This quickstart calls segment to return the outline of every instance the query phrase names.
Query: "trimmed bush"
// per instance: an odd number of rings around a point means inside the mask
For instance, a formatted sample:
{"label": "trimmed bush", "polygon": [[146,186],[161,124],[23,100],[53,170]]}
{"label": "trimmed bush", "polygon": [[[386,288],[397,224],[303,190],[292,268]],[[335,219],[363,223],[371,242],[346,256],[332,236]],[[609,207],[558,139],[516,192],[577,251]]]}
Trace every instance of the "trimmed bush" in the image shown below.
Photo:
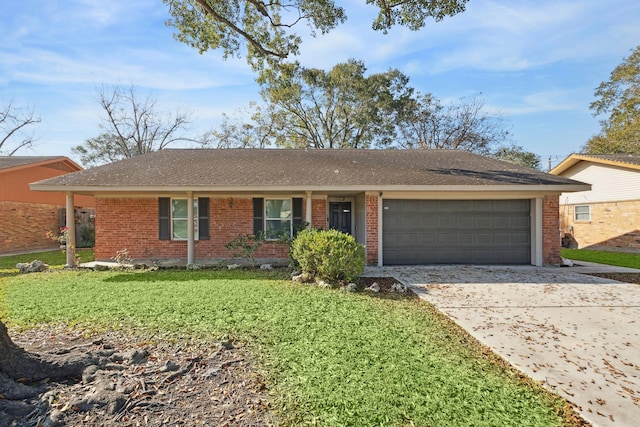
{"label": "trimmed bush", "polygon": [[299,265],[302,272],[333,284],[354,282],[362,273],[365,265],[365,253],[364,246],[356,242],[353,236],[334,230],[316,230],[312,229],[301,231],[291,244],[291,257]]}

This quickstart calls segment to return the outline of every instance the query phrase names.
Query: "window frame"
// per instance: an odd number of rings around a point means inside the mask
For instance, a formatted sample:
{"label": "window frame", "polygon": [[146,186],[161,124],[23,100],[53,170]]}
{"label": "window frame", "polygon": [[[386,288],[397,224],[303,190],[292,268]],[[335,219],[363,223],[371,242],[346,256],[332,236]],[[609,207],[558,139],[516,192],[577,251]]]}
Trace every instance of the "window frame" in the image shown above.
{"label": "window frame", "polygon": [[293,198],[281,197],[272,197],[266,198],[266,196],[263,200],[263,235],[265,240],[270,241],[276,241],[281,240],[282,236],[269,237],[267,223],[270,221],[281,221],[284,219],[281,217],[277,218],[273,218],[267,217],[267,206],[269,201],[289,201],[290,211],[288,219],[289,223],[289,232],[288,236],[283,236],[289,239],[293,236],[293,216],[294,218]]}
{"label": "window frame", "polygon": [[[187,228],[188,226],[188,216],[183,218],[174,218],[174,211],[173,206],[174,201],[184,201],[188,203],[188,198],[175,197],[177,198],[170,198],[169,211],[170,239],[170,240],[175,241],[187,241],[189,237],[179,238],[175,238],[174,227],[174,221],[182,221],[187,222]],[[199,226],[200,228],[199,220],[200,222],[199,213],[199,198],[193,198],[194,208],[194,225],[194,240],[199,240]],[[188,208],[188,204],[186,207]],[[188,234],[188,227],[187,232]]]}
{"label": "window frame", "polygon": [[[574,222],[590,222],[591,220],[591,209],[589,204],[584,204],[580,205],[575,205],[574,208]],[[578,208],[586,208],[586,212],[578,212]],[[586,219],[584,218],[579,218],[579,215],[585,215],[586,213]]]}

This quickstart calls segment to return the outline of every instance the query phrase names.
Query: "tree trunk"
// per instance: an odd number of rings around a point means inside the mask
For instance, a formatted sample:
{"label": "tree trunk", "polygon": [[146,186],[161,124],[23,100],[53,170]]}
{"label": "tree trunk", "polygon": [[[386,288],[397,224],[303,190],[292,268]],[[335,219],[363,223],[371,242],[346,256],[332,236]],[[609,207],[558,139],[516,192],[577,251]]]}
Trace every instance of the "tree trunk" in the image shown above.
{"label": "tree trunk", "polygon": [[35,410],[34,402],[25,402],[24,399],[31,399],[35,398],[46,390],[46,384],[37,382],[46,379],[57,380],[81,376],[85,367],[98,362],[95,357],[87,353],[69,352],[62,354],[53,354],[39,355],[28,352],[17,346],[10,338],[5,324],[0,320],[0,420],[14,420],[26,416]]}

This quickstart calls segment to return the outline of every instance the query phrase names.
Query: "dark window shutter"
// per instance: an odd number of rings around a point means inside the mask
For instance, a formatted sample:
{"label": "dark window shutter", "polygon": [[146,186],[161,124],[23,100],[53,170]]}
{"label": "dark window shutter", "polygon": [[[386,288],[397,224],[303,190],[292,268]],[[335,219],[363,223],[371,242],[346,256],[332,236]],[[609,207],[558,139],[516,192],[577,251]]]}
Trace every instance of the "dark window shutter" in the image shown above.
{"label": "dark window shutter", "polygon": [[158,198],[159,224],[159,240],[171,240],[170,214],[170,198]]}
{"label": "dark window shutter", "polygon": [[253,198],[253,234],[257,236],[261,234],[264,230],[264,198]]}
{"label": "dark window shutter", "polygon": [[199,240],[210,240],[210,229],[209,206],[209,198],[198,198],[198,228],[199,234],[198,236]]}
{"label": "dark window shutter", "polygon": [[294,237],[301,228],[303,224],[303,198],[292,198],[292,220]]}

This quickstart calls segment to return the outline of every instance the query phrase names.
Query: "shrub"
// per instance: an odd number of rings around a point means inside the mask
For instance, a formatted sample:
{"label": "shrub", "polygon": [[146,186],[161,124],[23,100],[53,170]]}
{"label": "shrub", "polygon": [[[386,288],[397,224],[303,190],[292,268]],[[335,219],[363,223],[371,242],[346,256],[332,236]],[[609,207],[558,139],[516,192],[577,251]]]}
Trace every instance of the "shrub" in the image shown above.
{"label": "shrub", "polygon": [[300,267],[302,272],[331,283],[346,283],[354,281],[363,273],[365,262],[365,255],[364,246],[357,243],[353,237],[349,235],[336,230],[304,230],[292,241],[291,256]]}

